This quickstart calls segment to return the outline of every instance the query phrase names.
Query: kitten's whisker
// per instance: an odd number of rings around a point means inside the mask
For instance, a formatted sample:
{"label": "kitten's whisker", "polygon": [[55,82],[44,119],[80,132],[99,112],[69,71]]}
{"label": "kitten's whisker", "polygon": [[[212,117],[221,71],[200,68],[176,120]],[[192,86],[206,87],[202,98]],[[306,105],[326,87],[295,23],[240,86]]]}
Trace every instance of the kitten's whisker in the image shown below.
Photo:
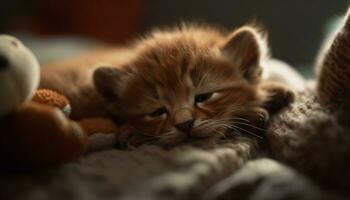
{"label": "kitten's whisker", "polygon": [[230,119],[235,120],[237,120],[235,119],[240,120],[248,122],[251,122],[249,120],[244,118],[235,117]]}
{"label": "kitten's whisker", "polygon": [[263,131],[266,131],[266,129],[261,128],[251,124],[240,122],[233,122],[233,124],[237,125],[241,125],[239,124],[244,125]]}
{"label": "kitten's whisker", "polygon": [[262,139],[264,138],[252,132],[238,126],[236,126],[234,127],[245,132],[252,135],[253,136],[254,136],[260,139]]}
{"label": "kitten's whisker", "polygon": [[232,126],[227,124],[225,124],[221,125],[229,129],[230,130],[234,130],[235,132],[239,132],[236,128]]}
{"label": "kitten's whisker", "polygon": [[235,120],[239,120],[247,122],[250,122],[248,119],[236,117],[228,117],[226,118],[221,118],[216,120],[221,121],[228,121]]}
{"label": "kitten's whisker", "polygon": [[226,137],[226,136],[222,131],[215,129],[212,130],[219,135],[221,137],[227,138]]}
{"label": "kitten's whisker", "polygon": [[217,124],[217,122],[212,120],[206,120],[204,121],[203,121],[197,126],[203,128],[208,128],[209,127]]}
{"label": "kitten's whisker", "polygon": [[238,133],[243,133],[239,130],[241,130],[250,134],[256,137],[260,138],[261,137],[257,135],[250,131],[244,129],[238,126],[232,125],[228,125],[226,126],[233,130],[240,132]]}

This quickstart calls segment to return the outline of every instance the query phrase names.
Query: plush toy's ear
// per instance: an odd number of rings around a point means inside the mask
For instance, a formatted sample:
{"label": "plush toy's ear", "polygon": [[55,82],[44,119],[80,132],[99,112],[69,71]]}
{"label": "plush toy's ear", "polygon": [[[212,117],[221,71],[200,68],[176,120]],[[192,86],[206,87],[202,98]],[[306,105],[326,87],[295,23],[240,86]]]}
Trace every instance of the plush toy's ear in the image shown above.
{"label": "plush toy's ear", "polygon": [[121,87],[121,83],[125,73],[118,69],[111,67],[100,67],[95,70],[95,71],[93,75],[94,85],[97,90],[102,96],[108,100],[114,100],[118,99],[119,95],[118,91],[120,91]]}
{"label": "plush toy's ear", "polygon": [[227,41],[224,45],[222,49],[229,58],[241,71],[244,78],[253,83],[258,82],[260,78],[262,70],[260,64],[261,59],[265,57],[267,53],[267,47],[266,42],[263,36],[254,28],[246,26],[235,31],[229,36]]}

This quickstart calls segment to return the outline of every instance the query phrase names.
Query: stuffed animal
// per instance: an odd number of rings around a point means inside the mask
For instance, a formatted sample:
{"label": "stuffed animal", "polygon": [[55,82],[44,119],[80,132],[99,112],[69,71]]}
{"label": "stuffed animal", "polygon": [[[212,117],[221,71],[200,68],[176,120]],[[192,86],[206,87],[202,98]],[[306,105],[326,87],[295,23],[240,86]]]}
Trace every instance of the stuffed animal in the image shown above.
{"label": "stuffed animal", "polygon": [[1,87],[0,94],[0,153],[2,157],[2,162],[11,163],[17,163],[41,167],[52,166],[71,161],[76,159],[84,153],[87,144],[88,138],[91,134],[98,132],[102,132],[106,133],[117,132],[117,127],[111,120],[99,118],[88,119],[84,119],[78,122],[73,121],[68,118],[70,111],[69,101],[63,96],[54,91],[46,90],[37,90],[40,78],[40,68],[37,60],[31,51],[27,48],[17,39],[11,36],[5,35],[0,35],[0,83]]}

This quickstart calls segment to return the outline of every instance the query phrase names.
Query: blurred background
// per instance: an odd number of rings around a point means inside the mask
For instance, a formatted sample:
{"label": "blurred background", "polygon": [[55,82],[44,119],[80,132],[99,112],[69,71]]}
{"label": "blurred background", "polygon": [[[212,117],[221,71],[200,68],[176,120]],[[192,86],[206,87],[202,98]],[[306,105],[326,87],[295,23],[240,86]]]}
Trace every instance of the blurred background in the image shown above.
{"label": "blurred background", "polygon": [[270,46],[274,57],[285,61],[302,71],[304,75],[310,77],[315,58],[323,40],[332,29],[346,11],[350,1],[346,0],[331,1],[327,0],[295,0],[291,1],[271,0],[180,0],[173,1],[155,0],[1,0],[0,13],[0,33],[14,34],[33,50],[38,57],[41,63],[49,62],[73,56],[89,50],[105,43],[120,45],[146,32],[155,26],[169,26],[174,25],[184,20],[203,22],[224,26],[230,29],[234,28],[254,20],[264,25],[269,33]]}

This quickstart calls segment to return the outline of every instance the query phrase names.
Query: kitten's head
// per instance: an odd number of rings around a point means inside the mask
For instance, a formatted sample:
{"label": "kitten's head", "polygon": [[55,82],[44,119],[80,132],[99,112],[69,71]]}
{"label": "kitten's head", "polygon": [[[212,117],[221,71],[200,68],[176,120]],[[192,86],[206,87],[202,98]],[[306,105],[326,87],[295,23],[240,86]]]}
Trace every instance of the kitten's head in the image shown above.
{"label": "kitten's head", "polygon": [[218,138],[227,130],[232,128],[229,122],[240,115],[247,108],[261,104],[263,97],[259,94],[257,87],[261,74],[260,60],[265,56],[265,42],[257,31],[251,27],[243,27],[230,34],[225,35],[213,29],[207,28],[190,27],[186,26],[172,31],[160,31],[152,33],[149,37],[139,42],[135,47],[135,58],[123,66],[103,67],[97,69],[94,74],[94,82],[98,91],[109,103],[111,112],[121,121],[123,131],[143,135],[147,142],[159,144],[165,146],[170,146],[187,141]]}

